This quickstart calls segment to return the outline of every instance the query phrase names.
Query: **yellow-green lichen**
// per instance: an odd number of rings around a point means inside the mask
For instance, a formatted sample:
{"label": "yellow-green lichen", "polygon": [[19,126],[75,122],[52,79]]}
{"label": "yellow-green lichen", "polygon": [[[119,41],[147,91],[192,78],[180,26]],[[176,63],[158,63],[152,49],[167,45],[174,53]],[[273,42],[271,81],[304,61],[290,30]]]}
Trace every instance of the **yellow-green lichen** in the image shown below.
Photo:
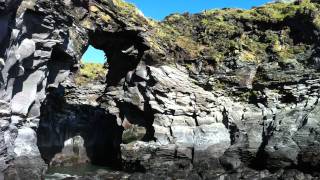
{"label": "yellow-green lichen", "polygon": [[75,79],[76,83],[80,85],[86,84],[86,83],[94,81],[100,79],[104,78],[106,75],[107,70],[103,67],[103,64],[91,63],[86,63],[82,64],[80,69]]}
{"label": "yellow-green lichen", "polygon": [[320,30],[320,11],[316,13],[315,16],[314,20],[313,21],[314,24],[317,29]]}
{"label": "yellow-green lichen", "polygon": [[[222,61],[226,58],[232,56],[238,56],[240,60],[259,63],[268,57],[268,53],[274,53],[279,60],[284,60],[294,58],[296,54],[302,53],[311,46],[305,42],[298,42],[292,39],[292,29],[297,27],[288,27],[286,21],[290,21],[290,19],[303,13],[307,18],[311,13],[316,14],[312,20],[316,27],[320,27],[320,19],[318,15],[319,5],[308,0],[292,3],[272,3],[249,10],[233,9],[220,9],[208,10],[196,16],[174,14],[166,18],[164,22],[158,27],[158,37],[162,38],[167,42],[171,42],[182,48],[190,54],[194,56],[205,56],[210,58],[215,61]],[[269,28],[265,30],[261,29],[256,29],[264,24],[268,24]]]}

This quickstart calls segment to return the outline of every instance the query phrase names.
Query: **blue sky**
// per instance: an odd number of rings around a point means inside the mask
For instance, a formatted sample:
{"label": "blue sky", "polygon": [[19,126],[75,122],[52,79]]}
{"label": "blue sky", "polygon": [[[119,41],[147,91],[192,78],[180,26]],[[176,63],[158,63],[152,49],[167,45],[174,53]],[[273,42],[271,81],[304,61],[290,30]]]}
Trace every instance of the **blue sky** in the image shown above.
{"label": "blue sky", "polygon": [[83,62],[86,63],[102,63],[102,65],[105,61],[105,53],[103,51],[96,49],[90,45],[85,53],[82,57]]}
{"label": "blue sky", "polygon": [[[126,0],[126,1],[134,4],[143,12],[146,17],[152,18],[156,20],[163,20],[165,16],[174,13],[181,13],[186,12],[195,13],[200,12],[207,9],[222,8],[239,8],[248,9],[254,6],[259,6],[271,1],[269,0]],[[91,45],[88,49],[84,55],[82,59],[86,62],[99,63],[104,63],[105,59],[104,58],[104,52],[99,50],[94,49]]]}
{"label": "blue sky", "polygon": [[126,0],[126,1],[134,4],[148,17],[158,20],[162,20],[166,16],[170,14],[178,12],[179,13],[188,12],[192,13],[196,13],[200,12],[204,10],[218,8],[238,8],[249,9],[254,6],[259,6],[271,1],[269,0]]}

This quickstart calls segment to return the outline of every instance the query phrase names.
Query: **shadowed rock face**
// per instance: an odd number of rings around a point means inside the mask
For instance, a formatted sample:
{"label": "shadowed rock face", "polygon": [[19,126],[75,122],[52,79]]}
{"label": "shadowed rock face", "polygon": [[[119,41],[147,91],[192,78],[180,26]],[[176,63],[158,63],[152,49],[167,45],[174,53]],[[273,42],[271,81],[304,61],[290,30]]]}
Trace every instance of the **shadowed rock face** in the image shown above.
{"label": "shadowed rock face", "polygon": [[[129,172],[132,179],[160,178],[171,177],[175,179],[206,179],[291,178],[310,179],[319,175],[319,89],[319,12],[320,6],[317,2],[301,1],[289,4],[281,3],[272,4],[246,11],[230,9],[209,11],[200,14],[171,15],[162,22],[155,22],[146,18],[132,6],[120,0],[74,1],[61,0],[13,1],[0,1],[0,131],[0,179],[41,179],[48,164],[62,151],[65,141],[76,136],[81,136],[90,161],[95,164],[114,166]],[[91,85],[72,88],[72,83],[63,80],[79,68],[79,60],[89,44],[106,52],[108,57],[108,72],[105,85]],[[142,126],[145,134],[122,142],[122,131],[133,133],[136,126]]]}
{"label": "shadowed rock face", "polygon": [[118,167],[119,166],[121,135],[122,129],[116,123],[115,118],[105,113],[103,109],[97,107],[96,99],[102,94],[105,86],[100,84],[90,84],[90,87],[83,86],[76,88],[70,83],[63,82],[66,86],[64,91],[62,86],[50,94],[42,105],[37,144],[41,153],[42,158],[49,164],[53,166],[61,166],[65,164],[73,165],[86,163],[87,160],[96,165]]}

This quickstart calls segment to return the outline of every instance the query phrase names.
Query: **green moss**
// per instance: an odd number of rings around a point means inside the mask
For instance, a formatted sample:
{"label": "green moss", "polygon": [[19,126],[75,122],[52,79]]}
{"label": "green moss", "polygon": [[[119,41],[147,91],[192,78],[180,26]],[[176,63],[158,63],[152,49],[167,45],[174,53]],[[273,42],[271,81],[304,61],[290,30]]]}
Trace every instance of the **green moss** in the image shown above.
{"label": "green moss", "polygon": [[119,8],[120,9],[120,13],[123,14],[137,13],[138,10],[137,9],[133,4],[125,2],[122,0],[112,0],[115,6]]}
{"label": "green moss", "polygon": [[255,8],[248,10],[234,9],[210,10],[203,13],[204,16],[209,17],[215,16],[215,19],[219,19],[220,21],[224,21],[227,19],[231,19],[245,20],[251,22],[255,21],[268,22],[273,22],[282,21],[287,18],[295,16],[297,12],[303,13],[307,10],[312,11],[317,11],[319,4],[311,3],[310,0],[303,0],[300,4],[296,3],[270,3],[260,7]]}
{"label": "green moss", "polygon": [[185,17],[183,15],[179,14],[173,14],[171,15],[167,17],[166,17],[165,21],[170,24],[183,21],[185,20]]}
{"label": "green moss", "polygon": [[112,0],[113,4],[116,8],[116,13],[118,13],[118,17],[121,17],[123,21],[125,21],[126,22],[128,26],[138,26],[142,27],[146,25],[149,25],[149,23],[148,19],[144,17],[143,13],[132,4],[124,1],[125,0]]}
{"label": "green moss", "polygon": [[89,63],[85,63],[83,64],[82,64],[80,69],[77,75],[75,80],[77,84],[81,85],[85,84],[89,82],[95,81],[99,79],[101,79],[106,76],[106,70],[103,66],[103,64]]}
{"label": "green moss", "polygon": [[209,32],[208,33],[222,34],[226,36],[230,36],[236,33],[237,33],[238,28],[236,26],[229,22],[224,21],[220,19],[216,19],[216,18],[210,20],[210,19],[205,18],[201,20],[201,25],[207,29],[205,30]]}
{"label": "green moss", "polygon": [[263,6],[262,7],[254,8],[250,10],[246,11],[242,11],[242,13],[238,14],[238,18],[245,19],[253,21],[275,22],[283,21],[284,19],[294,17],[298,11],[303,13],[305,10],[309,10],[313,11],[316,10],[316,5],[308,0],[303,0],[300,4],[294,3],[279,3],[281,2],[275,3],[270,3]]}
{"label": "green moss", "polygon": [[317,12],[313,21],[314,24],[317,29],[320,30],[320,11],[318,12]]}
{"label": "green moss", "polygon": [[190,52],[189,53],[190,58],[195,58],[199,56],[199,53],[201,48],[199,44],[194,41],[190,38],[185,36],[181,36],[177,37],[177,38],[175,43],[180,47],[186,50],[186,52]]}

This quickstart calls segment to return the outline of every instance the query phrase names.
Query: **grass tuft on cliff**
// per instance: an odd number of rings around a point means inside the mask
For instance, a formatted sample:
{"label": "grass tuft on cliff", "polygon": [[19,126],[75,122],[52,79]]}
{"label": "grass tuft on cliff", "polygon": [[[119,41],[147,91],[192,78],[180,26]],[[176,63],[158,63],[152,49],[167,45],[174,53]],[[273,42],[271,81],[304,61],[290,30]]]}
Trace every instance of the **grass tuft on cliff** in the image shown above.
{"label": "grass tuft on cliff", "polygon": [[104,65],[103,64],[93,63],[82,63],[80,69],[76,75],[75,80],[76,84],[80,85],[84,85],[91,82],[94,82],[102,80],[105,78],[107,71],[104,67]]}

